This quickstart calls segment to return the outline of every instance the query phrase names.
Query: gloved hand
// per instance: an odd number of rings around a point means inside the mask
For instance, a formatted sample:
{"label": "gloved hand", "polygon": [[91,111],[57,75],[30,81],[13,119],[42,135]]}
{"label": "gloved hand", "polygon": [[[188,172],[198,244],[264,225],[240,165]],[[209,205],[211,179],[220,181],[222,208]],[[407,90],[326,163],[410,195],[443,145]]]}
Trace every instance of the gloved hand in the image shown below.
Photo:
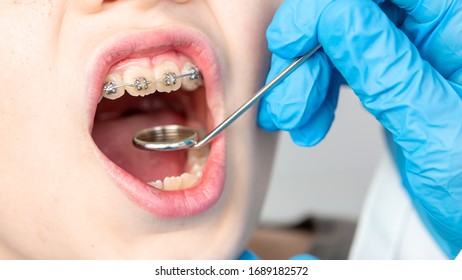
{"label": "gloved hand", "polygon": [[289,131],[296,144],[308,146],[318,143],[327,132],[333,119],[340,81],[344,78],[354,91],[366,109],[391,133],[403,156],[402,173],[406,188],[449,257],[455,257],[462,248],[462,40],[462,1],[404,0],[380,1],[380,6],[370,0],[286,0],[279,9],[267,33],[269,48],[274,53],[269,78],[270,79],[296,57],[308,52],[319,43],[324,48],[264,97],[261,102],[258,121],[260,126],[271,131],[280,129]]}

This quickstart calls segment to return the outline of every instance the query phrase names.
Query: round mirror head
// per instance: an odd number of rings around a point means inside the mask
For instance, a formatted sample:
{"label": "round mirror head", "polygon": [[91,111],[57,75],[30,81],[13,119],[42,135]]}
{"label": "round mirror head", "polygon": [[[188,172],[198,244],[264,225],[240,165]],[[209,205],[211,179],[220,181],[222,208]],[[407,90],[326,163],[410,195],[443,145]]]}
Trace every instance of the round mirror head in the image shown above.
{"label": "round mirror head", "polygon": [[146,150],[161,151],[170,151],[186,149],[195,145],[198,140],[198,133],[194,130],[188,127],[180,125],[164,125],[162,126],[156,126],[144,129],[136,133],[133,139],[133,144],[138,148]]}

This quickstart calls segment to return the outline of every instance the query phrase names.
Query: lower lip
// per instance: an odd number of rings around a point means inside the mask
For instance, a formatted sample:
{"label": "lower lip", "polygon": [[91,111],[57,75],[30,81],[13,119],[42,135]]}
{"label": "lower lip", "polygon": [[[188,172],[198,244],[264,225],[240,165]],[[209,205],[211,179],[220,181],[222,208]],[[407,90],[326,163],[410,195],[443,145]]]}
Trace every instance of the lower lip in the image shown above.
{"label": "lower lip", "polygon": [[209,157],[203,171],[203,175],[197,185],[189,189],[174,191],[164,191],[156,189],[139,180],[116,165],[106,157],[103,153],[98,150],[98,153],[111,177],[115,180],[118,186],[129,198],[133,202],[153,215],[159,217],[173,218],[176,217],[185,217],[200,214],[213,206],[220,197],[224,187],[225,171],[225,140],[223,135],[219,135],[214,141],[211,147]]}
{"label": "lower lip", "polygon": [[[220,134],[211,145],[210,153],[201,178],[197,185],[189,189],[174,191],[164,191],[153,188],[125,171],[111,161],[95,146],[98,155],[111,178],[115,181],[117,186],[127,195],[130,200],[153,215],[159,217],[173,218],[178,217],[185,217],[199,214],[210,208],[217,202],[223,191],[225,178],[225,136]],[[167,46],[187,38],[190,46],[181,48],[182,52],[191,57],[198,58],[195,62],[199,69],[204,69],[204,73],[207,91],[208,108],[217,108],[217,104],[222,104],[222,93],[220,72],[217,65],[209,65],[214,61],[218,61],[213,52],[203,40],[197,41],[197,36],[183,30],[165,29],[147,34],[140,34],[121,40],[124,44],[116,44],[102,53],[97,60],[99,65],[96,69],[99,79],[95,79],[94,84],[90,86],[92,94],[90,98],[92,105],[89,111],[90,116],[94,116],[101,86],[105,74],[112,65],[132,55],[143,51],[143,46],[162,45]],[[112,61],[105,65],[101,65],[100,61],[107,61],[101,58],[111,57]],[[89,121],[90,133],[93,125],[93,118]],[[199,52],[197,46],[205,48]],[[215,122],[220,116],[214,115]],[[116,59],[113,54],[120,55]]]}

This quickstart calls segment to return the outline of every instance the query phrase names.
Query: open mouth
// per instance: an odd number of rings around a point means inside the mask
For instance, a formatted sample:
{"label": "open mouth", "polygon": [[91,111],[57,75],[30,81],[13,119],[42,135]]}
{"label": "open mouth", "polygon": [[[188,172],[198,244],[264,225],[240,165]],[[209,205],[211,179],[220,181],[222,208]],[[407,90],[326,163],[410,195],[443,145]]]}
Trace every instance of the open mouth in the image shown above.
{"label": "open mouth", "polygon": [[118,185],[135,202],[155,215],[172,217],[197,214],[212,206],[221,194],[224,181],[224,148],[223,139],[216,141],[209,146],[199,150],[185,150],[162,152],[140,150],[132,145],[132,137],[139,130],[153,126],[171,124],[187,125],[204,134],[213,127],[221,112],[216,107],[221,101],[220,94],[208,92],[212,89],[220,88],[218,80],[213,73],[217,62],[210,54],[209,45],[195,35],[173,31],[159,31],[147,37],[140,35],[143,39],[140,44],[140,38],[127,38],[137,42],[114,52],[124,54],[117,58],[112,51],[108,65],[101,72],[101,84],[94,118],[92,134],[95,143],[104,156],[103,161]]}

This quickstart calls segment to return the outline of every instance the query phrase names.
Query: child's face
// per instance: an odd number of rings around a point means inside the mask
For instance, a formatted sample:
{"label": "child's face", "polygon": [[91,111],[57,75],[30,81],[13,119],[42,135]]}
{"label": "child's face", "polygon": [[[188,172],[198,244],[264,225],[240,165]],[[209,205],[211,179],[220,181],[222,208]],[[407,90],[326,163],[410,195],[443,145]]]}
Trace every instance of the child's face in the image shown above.
{"label": "child's face", "polygon": [[[183,123],[209,130],[247,100],[264,82],[269,56],[266,48],[265,29],[280,1],[256,0],[193,0],[163,1],[145,0],[21,1],[5,0],[0,2],[0,63],[3,68],[0,78],[2,88],[0,102],[0,258],[233,258],[240,254],[257,219],[264,195],[274,148],[274,138],[257,130],[254,112],[247,113],[213,143],[208,152],[189,154],[185,151],[165,153],[140,151],[132,146],[131,137],[136,131],[152,125],[168,123]],[[188,71],[191,64],[200,70],[203,82],[180,79],[185,85],[169,93],[153,92],[166,86],[162,83],[151,83],[147,91],[155,93],[144,97],[134,97],[127,93],[114,101],[105,97],[98,105],[104,82],[133,83],[134,78],[155,75],[151,80],[168,72]],[[134,87],[128,87],[135,95],[139,94]],[[109,95],[111,99],[124,90]],[[163,178],[170,176],[179,177],[172,180]]]}

